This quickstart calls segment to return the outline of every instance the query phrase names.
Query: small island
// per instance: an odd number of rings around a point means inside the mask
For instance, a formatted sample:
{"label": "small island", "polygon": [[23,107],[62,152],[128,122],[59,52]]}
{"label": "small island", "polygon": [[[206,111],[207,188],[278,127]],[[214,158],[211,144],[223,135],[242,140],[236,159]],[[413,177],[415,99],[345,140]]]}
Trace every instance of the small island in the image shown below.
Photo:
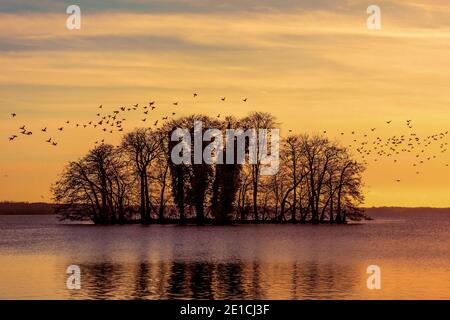
{"label": "small island", "polygon": [[[353,158],[348,149],[318,134],[291,134],[279,140],[279,163],[276,173],[269,175],[262,175],[263,164],[259,157],[254,163],[173,163],[171,156],[175,143],[169,138],[176,128],[187,128],[190,133],[194,131],[193,124],[197,121],[204,123],[204,130],[215,127],[220,130],[248,128],[268,130],[277,126],[276,118],[269,113],[252,112],[241,120],[231,116],[222,119],[201,115],[192,115],[168,121],[156,129],[138,128],[124,135],[120,144],[116,146],[100,142],[83,157],[68,164],[58,180],[52,187],[55,203],[59,204],[55,210],[62,220],[89,220],[96,224],[167,223],[206,225],[204,224],[279,223],[344,224],[351,220],[360,220],[366,218],[361,206],[364,199],[362,191],[362,174],[365,169],[364,165]],[[209,144],[203,143],[200,151],[205,151]],[[249,156],[249,150],[246,146],[245,157]],[[222,153],[231,152],[224,147]]]}

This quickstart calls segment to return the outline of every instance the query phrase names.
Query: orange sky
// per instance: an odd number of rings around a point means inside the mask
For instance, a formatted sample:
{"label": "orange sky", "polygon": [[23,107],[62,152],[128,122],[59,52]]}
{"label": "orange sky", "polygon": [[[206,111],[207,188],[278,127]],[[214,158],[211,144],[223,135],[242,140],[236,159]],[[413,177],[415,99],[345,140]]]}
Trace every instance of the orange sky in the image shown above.
{"label": "orange sky", "polygon": [[[233,2],[235,6],[222,6],[215,1],[175,0],[150,4],[139,0],[111,1],[111,7],[98,1],[81,1],[82,25],[80,31],[68,31],[65,26],[65,6],[49,0],[39,8],[28,0],[12,1],[6,0],[0,7],[0,200],[49,201],[49,187],[67,162],[83,155],[99,137],[105,136],[107,142],[118,143],[119,133],[105,134],[93,129],[78,130],[72,125],[59,134],[56,129],[68,120],[83,123],[95,117],[98,105],[102,103],[109,112],[121,105],[144,104],[156,99],[158,108],[153,115],[155,119],[175,110],[179,115],[194,113],[243,115],[252,110],[270,111],[277,117],[285,134],[288,129],[298,132],[327,132],[330,138],[351,144],[350,132],[355,131],[357,135],[370,134],[370,128],[378,128],[375,135],[384,138],[412,133],[405,125],[406,119],[413,119],[414,132],[424,137],[450,129],[450,4],[445,0],[395,1],[378,1],[382,14],[382,31],[366,30],[367,3],[363,1],[259,1]],[[395,164],[392,159],[369,163],[365,177],[366,205],[433,206],[450,206],[450,178],[449,155],[434,147],[428,151],[438,157],[421,166],[419,176],[412,166],[414,155],[400,156]],[[35,133],[30,137],[21,137],[12,143],[7,140],[24,124]],[[127,115],[126,131],[142,124],[140,114]],[[44,140],[51,136],[60,143],[56,148],[47,145]],[[40,127],[49,127],[49,134],[39,134]],[[180,107],[174,108],[172,101],[180,101]],[[12,120],[10,112],[15,112],[19,115]],[[194,102],[192,92],[200,93]],[[222,96],[228,97],[226,102],[219,101]],[[250,98],[246,104],[241,101],[244,97]]]}

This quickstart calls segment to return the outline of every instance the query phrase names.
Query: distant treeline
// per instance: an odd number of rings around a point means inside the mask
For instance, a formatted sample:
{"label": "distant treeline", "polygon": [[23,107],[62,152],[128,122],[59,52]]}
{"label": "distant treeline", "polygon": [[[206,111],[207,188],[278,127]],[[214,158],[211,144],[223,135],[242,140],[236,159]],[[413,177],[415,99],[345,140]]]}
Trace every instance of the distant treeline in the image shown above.
{"label": "distant treeline", "polygon": [[49,215],[54,214],[57,207],[55,204],[41,203],[16,202],[0,202],[0,215]]}
{"label": "distant treeline", "polygon": [[[208,164],[204,162],[200,164],[174,164],[170,156],[175,144],[170,138],[176,128],[184,128],[193,133],[194,121],[202,121],[204,130],[212,128],[224,131],[228,129],[271,129],[277,127],[276,119],[270,113],[254,112],[241,119],[227,117],[221,120],[203,115],[194,115],[168,121],[159,129],[141,128],[125,134],[119,146],[103,144],[97,146],[80,159],[69,163],[53,187],[54,201],[61,204],[57,211],[62,219],[87,220],[102,224],[127,223],[165,223],[169,222],[205,224],[210,223],[222,224],[235,223],[345,223],[349,220],[359,220],[366,217],[360,207],[364,199],[362,192],[362,173],[365,167],[353,158],[346,148],[319,135],[290,135],[280,140],[280,165],[278,174],[267,176],[261,174],[263,164],[258,161],[252,164]],[[204,144],[204,151],[210,142]],[[230,151],[225,148],[223,154]]]}

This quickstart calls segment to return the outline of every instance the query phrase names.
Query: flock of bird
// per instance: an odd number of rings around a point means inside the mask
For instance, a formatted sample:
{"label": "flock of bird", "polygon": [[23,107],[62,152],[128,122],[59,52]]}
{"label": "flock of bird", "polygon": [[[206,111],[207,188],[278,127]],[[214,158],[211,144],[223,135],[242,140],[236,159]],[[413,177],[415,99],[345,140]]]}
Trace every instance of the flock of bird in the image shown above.
{"label": "flock of bird", "polygon": [[[414,127],[412,120],[406,120],[404,124],[407,129],[412,132],[399,135],[394,135],[384,138],[376,134],[378,128],[370,128],[369,132],[358,133],[354,131],[348,133],[340,132],[340,136],[349,135],[352,142],[347,146],[358,155],[362,163],[367,165],[370,161],[377,162],[383,159],[392,161],[394,163],[398,163],[399,159],[404,155],[408,155],[414,159],[410,164],[415,170],[415,174],[420,175],[420,167],[428,162],[438,158],[438,156],[448,152],[448,143],[445,138],[448,138],[449,131],[442,131],[423,137],[412,131]],[[391,125],[392,120],[388,120],[385,125]],[[401,182],[401,179],[395,179],[396,182]],[[327,135],[327,130],[322,132]],[[448,162],[444,166],[449,167]]]}
{"label": "flock of bird", "polygon": [[[389,159],[396,163],[403,154],[409,154],[414,160],[411,165],[416,169],[415,173],[420,174],[419,168],[427,162],[437,158],[438,154],[447,152],[448,144],[445,140],[448,136],[448,131],[439,132],[425,137],[420,137],[417,133],[413,132],[414,125],[412,120],[406,120],[404,125],[410,132],[405,134],[395,135],[385,138],[378,135],[376,126],[365,132],[358,132],[354,131],[346,132],[340,132],[340,136],[350,136],[351,142],[348,146],[360,159],[366,166],[370,161],[377,162],[383,159]],[[146,105],[135,104],[128,107],[122,106],[108,113],[102,113],[103,109],[103,105],[99,105],[95,118],[85,123],[78,123],[67,120],[64,125],[57,127],[56,130],[61,133],[71,124],[78,128],[94,128],[106,133],[120,132],[124,131],[124,124],[127,119],[124,115],[130,112],[140,112],[141,116],[139,120],[145,123],[150,119],[149,113],[157,108],[155,101],[151,101]],[[9,141],[13,141],[19,138],[19,135],[25,136],[30,136],[34,133],[24,125],[18,128],[19,132],[10,136]],[[177,114],[174,110],[158,119],[153,119],[153,126],[157,126]],[[58,146],[58,142],[52,137],[48,137],[45,142],[53,146]],[[181,106],[180,101],[174,101],[171,106],[176,107]],[[41,133],[48,134],[48,127],[40,128]],[[392,124],[393,120],[389,120],[384,123],[388,126]],[[104,143],[105,139],[95,141],[95,144]],[[225,102],[227,98],[222,96],[219,102]],[[198,98],[198,93],[193,93],[193,99]],[[15,113],[11,113],[12,118],[19,116]],[[242,102],[247,102],[248,98],[243,98]],[[323,131],[323,134],[328,135],[327,131]],[[400,182],[400,179],[395,179],[396,182]],[[220,113],[216,118],[220,118]]]}
{"label": "flock of bird", "polygon": [[[149,112],[154,111],[157,107],[155,101],[151,101],[146,105],[135,104],[128,107],[122,106],[108,113],[102,113],[103,109],[103,105],[98,106],[98,111],[95,116],[95,118],[85,123],[79,123],[68,120],[63,125],[56,128],[56,132],[63,132],[68,126],[72,125],[79,129],[92,128],[97,129],[105,133],[111,134],[115,132],[120,132],[124,131],[124,122],[127,121],[125,114],[131,112],[141,112],[140,121],[146,123],[150,118]],[[33,135],[33,131],[26,129],[28,128],[24,125],[19,128],[19,133],[9,136],[9,141],[13,141],[19,138],[19,135],[28,136]],[[157,126],[163,122],[169,120],[169,116],[174,117],[177,113],[173,111],[158,119],[154,119],[153,126]],[[49,137],[44,142],[56,147],[58,144],[54,137]],[[45,127],[40,129],[41,132],[48,135],[50,133],[47,127]],[[179,100],[171,103],[173,107],[177,107],[181,106]],[[197,98],[200,95],[197,93],[193,93],[193,99]],[[11,113],[11,117],[14,118],[18,117],[17,113]],[[97,141],[94,144],[104,143],[105,139]],[[227,98],[223,96],[219,101],[225,102]],[[248,101],[248,98],[241,99],[244,103]],[[220,113],[215,117],[220,118]]]}

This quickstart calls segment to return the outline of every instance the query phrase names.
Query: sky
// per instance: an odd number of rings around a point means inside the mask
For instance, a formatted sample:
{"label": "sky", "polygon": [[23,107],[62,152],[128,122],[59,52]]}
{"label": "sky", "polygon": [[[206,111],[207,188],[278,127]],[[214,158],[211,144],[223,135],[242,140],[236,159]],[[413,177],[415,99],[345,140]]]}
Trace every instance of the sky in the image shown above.
{"label": "sky", "polygon": [[[321,133],[327,130],[327,135],[345,145],[353,143],[352,131],[361,138],[365,134],[385,138],[413,133],[425,137],[448,130],[450,126],[450,3],[446,0],[389,1],[331,0],[300,1],[252,0],[215,1],[211,0],[167,0],[161,1],[125,0],[100,1],[94,0],[76,1],[81,9],[81,30],[66,29],[66,8],[72,1],[1,0],[0,9],[0,201],[51,201],[50,189],[67,162],[80,158],[100,139],[116,144],[120,141],[120,133],[105,134],[91,128],[79,130],[72,123],[84,123],[95,117],[101,103],[108,112],[122,105],[145,104],[155,99],[158,107],[152,117],[157,118],[174,111],[180,116],[192,113],[244,115],[253,110],[268,111],[278,118],[283,135],[289,130],[297,133]],[[390,159],[370,161],[364,176],[365,206],[421,206],[450,207],[450,156],[437,148],[429,150],[436,158],[423,164],[418,175],[412,166],[414,154],[400,155],[395,163]],[[377,4],[381,10],[381,30],[369,30],[366,25],[368,5]],[[24,125],[35,133],[9,143],[8,138]],[[124,126],[127,131],[142,125],[140,114],[131,115]],[[59,142],[57,148],[45,143],[48,136]],[[68,119],[72,122],[62,133],[57,131]],[[406,119],[412,120],[413,130],[405,126]],[[48,127],[48,134],[38,133],[42,127]],[[179,107],[174,108],[173,101],[179,101]],[[200,95],[194,101],[192,92]]]}

